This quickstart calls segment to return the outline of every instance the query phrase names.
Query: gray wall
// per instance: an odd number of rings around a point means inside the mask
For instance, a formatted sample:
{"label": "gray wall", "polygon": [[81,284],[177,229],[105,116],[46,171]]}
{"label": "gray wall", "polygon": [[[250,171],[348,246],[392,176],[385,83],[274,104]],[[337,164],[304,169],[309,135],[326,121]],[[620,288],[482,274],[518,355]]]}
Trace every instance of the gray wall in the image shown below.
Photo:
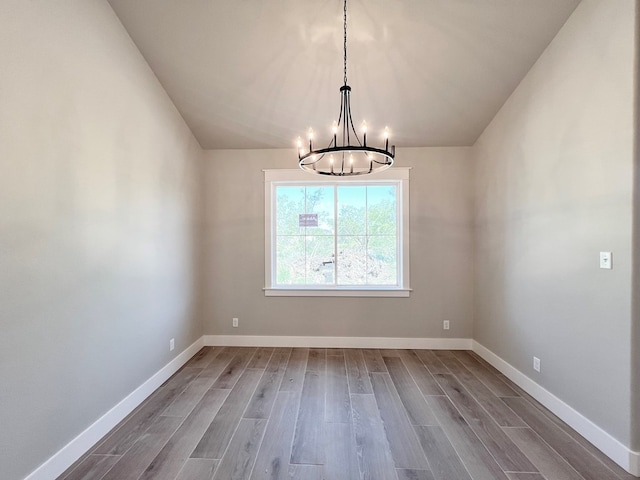
{"label": "gray wall", "polygon": [[[294,150],[238,150],[205,152],[205,280],[204,333],[219,335],[335,336],[354,337],[443,337],[470,338],[472,330],[473,246],[472,166],[469,148],[398,149],[397,166],[410,166],[411,286],[413,290],[410,298],[264,297],[264,204],[263,169],[280,168],[297,168],[297,158]],[[442,319],[451,320],[451,330],[443,332]],[[231,328],[232,317],[239,317],[240,328]]]}
{"label": "gray wall", "polygon": [[[5,480],[17,480],[27,475],[202,335],[202,327],[194,312],[197,199],[201,149],[106,2],[77,0],[44,1],[3,0],[0,4],[0,234],[0,475]],[[168,338],[176,337],[176,351],[169,353]]]}
{"label": "gray wall", "polygon": [[632,370],[631,374],[632,402],[632,414],[631,419],[632,431],[631,448],[636,451],[640,451],[640,296],[637,292],[640,292],[640,72],[640,19],[640,0],[636,0],[635,29],[635,83],[634,148],[634,189],[633,212],[633,271],[632,296],[632,334],[631,338],[632,346]]}
{"label": "gray wall", "polygon": [[[631,442],[631,424],[631,299],[633,162],[634,34],[635,2],[631,0],[609,1],[584,0],[476,143],[476,291],[474,338],[627,445]],[[613,251],[614,270],[598,269],[598,251]],[[541,358],[542,373],[532,371],[532,356]]]}

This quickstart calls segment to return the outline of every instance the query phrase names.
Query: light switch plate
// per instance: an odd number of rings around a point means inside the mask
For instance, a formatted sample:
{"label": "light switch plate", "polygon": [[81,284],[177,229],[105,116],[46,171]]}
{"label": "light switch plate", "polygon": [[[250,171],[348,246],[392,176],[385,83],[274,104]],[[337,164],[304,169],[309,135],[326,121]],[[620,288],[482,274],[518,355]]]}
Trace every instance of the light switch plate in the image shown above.
{"label": "light switch plate", "polygon": [[612,269],[612,252],[600,252],[600,268],[603,269]]}

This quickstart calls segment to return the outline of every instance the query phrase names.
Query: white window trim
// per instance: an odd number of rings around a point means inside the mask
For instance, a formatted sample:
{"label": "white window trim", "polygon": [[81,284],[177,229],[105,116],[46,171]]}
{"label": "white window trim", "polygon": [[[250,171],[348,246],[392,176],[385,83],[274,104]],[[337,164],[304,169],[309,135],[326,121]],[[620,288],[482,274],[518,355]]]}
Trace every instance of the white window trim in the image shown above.
{"label": "white window trim", "polygon": [[364,297],[409,297],[411,290],[410,285],[409,200],[409,175],[410,167],[393,167],[385,171],[372,175],[371,180],[387,180],[400,181],[402,185],[401,192],[399,196],[399,211],[400,229],[402,237],[400,271],[399,275],[402,280],[402,287],[393,286],[387,287],[347,286],[326,288],[282,287],[273,287],[272,268],[274,264],[272,245],[273,237],[272,226],[273,210],[275,203],[271,201],[276,183],[289,182],[295,183],[310,182],[319,184],[326,183],[343,183],[365,182],[369,180],[358,178],[313,176],[299,169],[275,169],[263,170],[264,174],[265,237],[265,296],[305,296]]}

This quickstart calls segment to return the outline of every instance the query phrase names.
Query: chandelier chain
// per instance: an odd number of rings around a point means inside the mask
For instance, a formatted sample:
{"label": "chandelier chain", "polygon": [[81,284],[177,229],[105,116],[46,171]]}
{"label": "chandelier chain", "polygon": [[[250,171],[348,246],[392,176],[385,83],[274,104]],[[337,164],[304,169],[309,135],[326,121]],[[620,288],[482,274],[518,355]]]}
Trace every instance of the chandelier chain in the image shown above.
{"label": "chandelier chain", "polygon": [[344,42],[343,46],[344,50],[344,85],[347,85],[347,0],[344,0],[344,11],[343,15],[344,23]]}

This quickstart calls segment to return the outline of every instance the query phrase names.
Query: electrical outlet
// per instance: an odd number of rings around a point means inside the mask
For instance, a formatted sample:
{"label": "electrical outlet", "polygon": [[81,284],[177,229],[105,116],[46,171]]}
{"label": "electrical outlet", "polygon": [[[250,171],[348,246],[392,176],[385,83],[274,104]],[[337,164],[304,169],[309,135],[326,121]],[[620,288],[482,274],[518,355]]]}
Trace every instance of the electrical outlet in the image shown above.
{"label": "electrical outlet", "polygon": [[450,328],[450,321],[448,320],[444,320],[443,323],[443,329],[445,330],[449,330]]}
{"label": "electrical outlet", "polygon": [[238,318],[233,318],[232,322],[232,326],[235,328],[239,327],[238,326]]}
{"label": "electrical outlet", "polygon": [[600,252],[600,268],[603,269],[612,269],[612,252]]}
{"label": "electrical outlet", "polygon": [[172,351],[174,350],[175,346],[175,339],[173,338],[171,338],[169,342],[169,350]]}
{"label": "electrical outlet", "polygon": [[533,367],[536,372],[540,372],[541,370],[540,359],[534,356],[533,359]]}

